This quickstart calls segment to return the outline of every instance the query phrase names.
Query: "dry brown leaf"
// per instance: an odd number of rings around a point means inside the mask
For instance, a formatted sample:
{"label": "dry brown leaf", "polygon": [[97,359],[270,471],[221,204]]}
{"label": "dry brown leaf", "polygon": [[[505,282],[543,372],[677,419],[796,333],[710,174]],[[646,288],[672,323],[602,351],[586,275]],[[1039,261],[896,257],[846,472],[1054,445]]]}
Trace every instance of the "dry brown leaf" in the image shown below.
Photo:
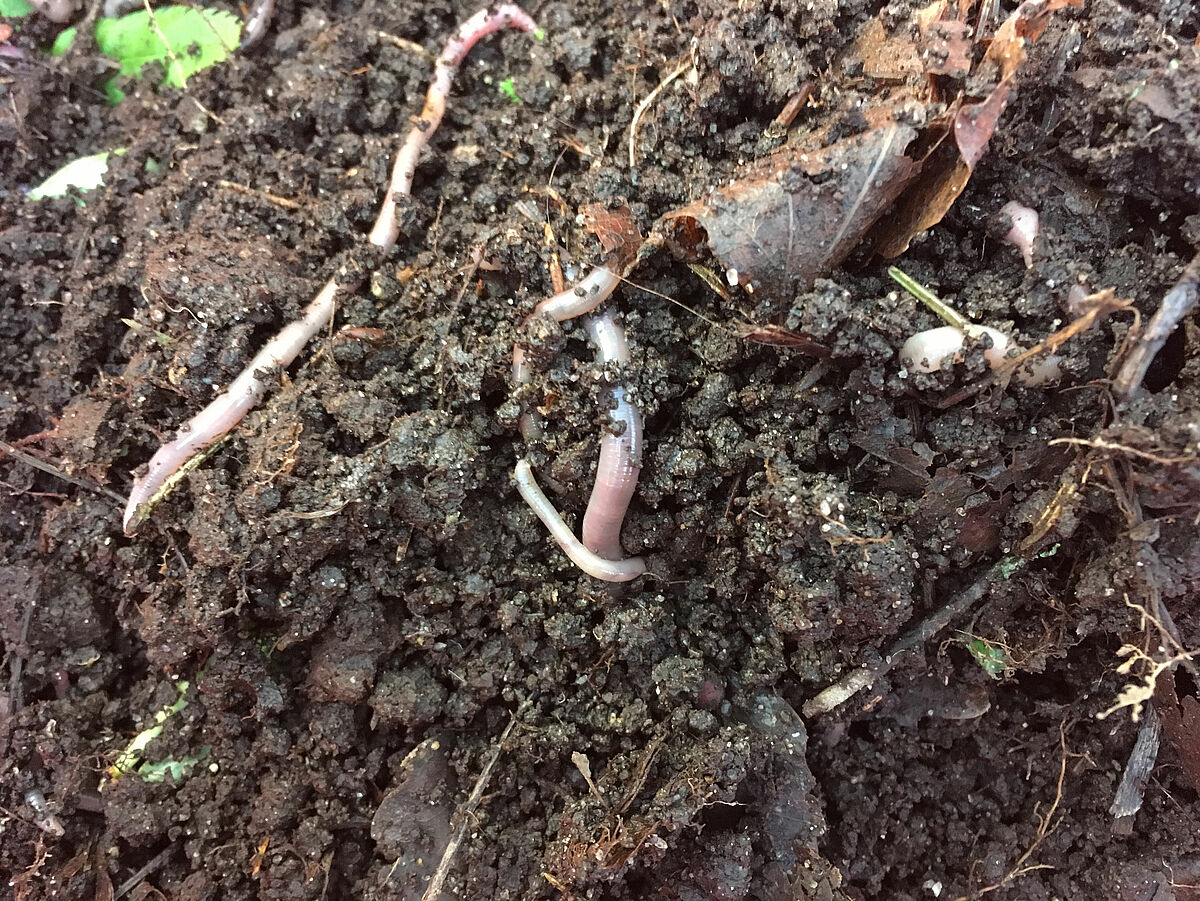
{"label": "dry brown leaf", "polygon": [[913,18],[922,34],[927,32],[931,25],[941,20],[947,7],[947,0],[934,0],[927,6],[916,10],[913,14]]}
{"label": "dry brown leaf", "polygon": [[580,212],[584,219],[583,229],[596,236],[608,257],[607,262],[614,271],[622,272],[628,263],[635,258],[643,240],[629,207],[624,205],[610,210],[600,203],[593,203],[581,207]]}
{"label": "dry brown leaf", "polygon": [[919,178],[900,200],[892,214],[882,221],[875,235],[877,252],[887,260],[905,253],[914,236],[938,224],[964,189],[971,175],[971,169],[956,151],[949,149],[940,152],[926,163]]}
{"label": "dry brown leaf", "polygon": [[963,158],[972,171],[985,152],[987,144],[995,130],[999,117],[1006,106],[1012,83],[1011,78],[1006,78],[996,86],[985,100],[976,104],[963,105],[955,116],[954,125],[955,141]]}
{"label": "dry brown leaf", "polygon": [[694,259],[699,251],[701,235],[726,270],[735,270],[738,283],[782,295],[798,286],[808,287],[813,280],[841,262],[885,209],[893,202],[915,175],[919,164],[905,153],[917,133],[912,127],[892,123],[808,153],[788,146],[749,166],[744,175],[697,202],[663,216],[666,237],[673,250]]}
{"label": "dry brown leaf", "polygon": [[[940,222],[967,185],[973,170],[983,155],[1011,93],[1016,69],[1025,58],[1025,44],[1043,34],[1053,12],[1068,5],[1079,5],[1083,0],[1027,0],[1001,24],[985,56],[999,65],[1003,77],[982,102],[961,105],[954,116],[953,130],[959,158],[951,159],[944,151],[931,158],[914,184],[900,201],[894,214],[875,231],[876,250],[885,258],[892,258],[904,252],[916,235]],[[930,34],[938,27],[954,29],[960,43],[948,50],[945,63],[937,62],[961,74],[961,66],[969,57],[969,44],[961,44],[967,33],[964,24],[940,21],[930,25]],[[922,15],[934,10],[931,5]]]}
{"label": "dry brown leaf", "polygon": [[1026,58],[1026,43],[1037,39],[1044,33],[1053,12],[1069,5],[1082,6],[1082,0],[1025,0],[1001,25],[994,36],[984,59],[996,62],[1000,67],[1002,79],[1008,79]]}

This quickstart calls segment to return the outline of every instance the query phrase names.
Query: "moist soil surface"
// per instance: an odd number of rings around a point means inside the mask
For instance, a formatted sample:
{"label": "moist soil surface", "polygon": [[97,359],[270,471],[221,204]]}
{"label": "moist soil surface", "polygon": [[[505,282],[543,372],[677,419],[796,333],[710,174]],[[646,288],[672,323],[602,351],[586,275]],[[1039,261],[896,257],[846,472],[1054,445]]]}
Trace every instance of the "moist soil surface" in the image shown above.
{"label": "moist soil surface", "polygon": [[[522,324],[536,303],[603,257],[578,208],[627,206],[642,232],[785,143],[829,145],[875,125],[864,109],[907,79],[918,6],[858,1],[536,3],[545,40],[511,30],[483,39],[464,64],[401,215],[404,237],[382,261],[364,252],[393,155],[421,105],[437,51],[473,3],[281,4],[263,42],[170,90],[152,65],[114,107],[99,90],[111,67],[86,37],[60,61],[40,55],[59,27],[31,17],[8,42],[27,58],[0,58],[0,433],[0,638],[0,871],[8,898],[421,898],[444,859],[440,896],[477,899],[1183,899],[1200,897],[1200,683],[1185,652],[1200,648],[1200,338],[1194,318],[1176,327],[1135,392],[1115,391],[1113,377],[1200,241],[1197,4],[1099,0],[1057,10],[1023,62],[992,140],[950,213],[889,262],[862,243],[837,266],[783,287],[730,286],[722,260],[649,252],[613,297],[633,345],[630,365],[597,364],[580,322]],[[326,333],[271,382],[267,398],[127,538],[120,511],[134,474],[343,265],[368,267]],[[574,568],[518,495],[511,472],[523,454],[575,529],[587,502],[612,385],[624,383],[645,412],[647,451],[621,542],[650,572],[626,585],[600,582]],[[963,312],[1029,348],[1086,314],[1090,293],[1129,300],[1059,346],[1060,379],[1037,387],[993,373],[972,341],[952,368],[905,377],[897,352],[911,333],[941,324],[886,276],[892,262]],[[72,158],[116,147],[102,189],[34,203],[24,193]],[[927,109],[988,95],[996,67],[924,79]],[[1009,199],[1037,208],[1042,225],[1029,268],[1004,237]],[[966,52],[975,64],[1010,4],[993,12],[966,5]],[[536,360],[534,382],[516,391],[508,373],[516,341]],[[516,420],[536,405],[545,434],[525,445]],[[1153,701],[1101,717],[1131,684]],[[862,58],[875,22],[902,41]],[[1131,754],[1144,764],[1118,793]],[[841,699],[819,693],[850,678]]]}

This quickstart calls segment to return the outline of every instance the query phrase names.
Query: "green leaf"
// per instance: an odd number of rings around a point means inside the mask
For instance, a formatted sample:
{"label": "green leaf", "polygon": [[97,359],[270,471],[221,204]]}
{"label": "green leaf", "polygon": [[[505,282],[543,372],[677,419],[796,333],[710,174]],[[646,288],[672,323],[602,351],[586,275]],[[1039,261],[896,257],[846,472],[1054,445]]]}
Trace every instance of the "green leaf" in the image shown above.
{"label": "green leaf", "polygon": [[[239,44],[242,22],[227,11],[179,6],[167,6],[154,11],[153,19],[145,9],[114,19],[101,19],[96,26],[96,40],[101,51],[119,61],[121,75],[136,76],[147,63],[161,62],[167,71],[162,85],[183,88],[190,76],[226,59]],[[118,101],[125,95],[110,82],[105,88],[111,100]]]}
{"label": "green leaf", "polygon": [[516,90],[514,79],[510,77],[503,80],[499,85],[499,89],[501,93],[515,103],[519,104],[523,102]]}
{"label": "green leaf", "polygon": [[0,16],[7,17],[22,17],[27,16],[33,13],[33,7],[24,0],[0,0]]}
{"label": "green leaf", "polygon": [[61,56],[65,54],[72,44],[78,31],[74,25],[63,30],[55,39],[50,49],[50,55],[55,56]]}
{"label": "green leaf", "polygon": [[85,191],[101,186],[108,167],[108,160],[110,153],[124,154],[125,148],[119,148],[114,151],[104,151],[74,160],[66,164],[33,189],[28,192],[27,198],[34,201],[65,196],[72,187]]}
{"label": "green leaf", "polygon": [[986,673],[994,679],[999,678],[1003,675],[1007,667],[1006,655],[1004,649],[980,638],[973,638],[967,644],[967,648],[970,654]]}
{"label": "green leaf", "polygon": [[176,782],[182,782],[184,777],[191,768],[204,761],[211,749],[208,745],[202,747],[197,755],[163,761],[156,763],[144,762],[138,766],[136,772],[144,782],[153,783],[163,782],[168,774]]}

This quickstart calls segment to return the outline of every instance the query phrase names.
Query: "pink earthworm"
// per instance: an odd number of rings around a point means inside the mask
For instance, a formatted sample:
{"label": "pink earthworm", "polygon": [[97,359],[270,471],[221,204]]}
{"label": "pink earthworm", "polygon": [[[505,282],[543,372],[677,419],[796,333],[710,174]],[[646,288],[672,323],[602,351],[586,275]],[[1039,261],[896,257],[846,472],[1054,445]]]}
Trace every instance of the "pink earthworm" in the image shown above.
{"label": "pink earthworm", "polygon": [[[623,556],[620,540],[620,530],[638,481],[642,465],[643,425],[640,409],[629,401],[627,389],[619,385],[611,389],[615,404],[609,415],[617,431],[609,429],[602,436],[596,479],[584,517],[582,529],[583,543],[590,550],[607,559],[614,560]],[[601,362],[630,363],[630,353],[624,330],[610,310],[588,320],[587,327]]]}
{"label": "pink earthworm", "polygon": [[514,476],[519,491],[523,498],[548,529],[566,554],[581,570],[598,579],[613,582],[625,582],[636,578],[646,571],[644,559],[637,557],[615,560],[605,559],[587,548],[573,533],[537,484],[533,474],[531,465],[526,458],[520,458],[516,464]]}
{"label": "pink earthworm", "polygon": [[[620,282],[620,276],[605,266],[597,266],[574,286],[539,302],[526,322],[540,315],[548,315],[559,323],[591,312],[610,296]],[[513,352],[512,380],[517,386],[528,384],[532,378],[532,371],[525,357],[524,349],[517,344]],[[520,418],[520,429],[526,441],[538,440],[542,434],[541,422],[531,412],[525,411]]]}
{"label": "pink earthworm", "polygon": [[[519,459],[514,476],[521,495],[549,530],[569,558],[587,574],[605,581],[628,581],[647,571],[642,557],[624,558],[620,542],[620,530],[640,474],[643,436],[642,416],[638,408],[629,401],[623,385],[612,388],[615,406],[609,415],[618,431],[607,430],[602,439],[596,479],[584,517],[582,543],[574,534],[536,483],[529,460]],[[541,314],[563,321],[591,312],[603,302],[621,281],[619,275],[602,265],[593,270],[572,288],[539,302],[531,317]],[[601,362],[629,363],[630,355],[625,333],[610,311],[589,320],[587,326]],[[516,385],[529,384],[533,373],[525,358],[522,347],[514,347],[513,380]],[[542,425],[529,411],[521,415],[521,432],[528,441],[542,436]]]}
{"label": "pink earthworm", "polygon": [[1021,254],[1026,268],[1032,268],[1034,243],[1039,232],[1039,217],[1037,211],[1010,200],[999,211],[1010,219],[1011,225],[1003,240],[1017,248]]}
{"label": "pink earthworm", "polygon": [[[458,68],[475,43],[484,36],[506,28],[516,28],[540,36],[541,32],[534,20],[515,4],[500,4],[491,9],[481,10],[465,22],[449,40],[435,64],[435,78],[428,91],[423,109],[396,158],[391,175],[388,199],[409,194],[420,153],[439,126],[445,110],[447,96]],[[385,202],[370,235],[370,242],[388,249],[396,242],[400,231],[394,202]]]}
{"label": "pink earthworm", "polygon": [[[259,372],[270,372],[289,365],[313,336],[332,321],[339,295],[355,290],[362,277],[346,278],[345,270],[331,278],[305,309],[302,318],[287,325],[261,349],[226,391],[184,424],[176,438],[160,447],[149,462],[146,474],[135,480],[124,512],[123,525],[126,535],[132,535],[149,514],[151,509],[202,451],[232,430],[265,393],[267,384]],[[478,40],[501,29],[513,28],[542,35],[535,22],[515,4],[503,3],[478,12],[458,28],[437,59],[434,76],[421,114],[397,156],[380,213],[367,241],[384,255],[394,246],[400,234],[395,207],[398,196],[409,194],[418,157],[440,124],[451,85],[460,64]]]}

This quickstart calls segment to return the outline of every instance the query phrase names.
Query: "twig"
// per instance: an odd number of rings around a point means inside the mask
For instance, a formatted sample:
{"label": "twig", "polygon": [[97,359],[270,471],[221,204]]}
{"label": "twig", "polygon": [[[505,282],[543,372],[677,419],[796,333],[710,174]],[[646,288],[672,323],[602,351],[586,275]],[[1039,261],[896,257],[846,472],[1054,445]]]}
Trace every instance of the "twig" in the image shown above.
{"label": "twig", "polygon": [[454,857],[465,836],[466,831],[473,819],[473,815],[490,780],[492,772],[500,756],[505,742],[509,739],[519,719],[532,703],[532,698],[527,698],[513,715],[493,747],[492,751],[466,802],[455,814],[459,822],[458,828],[448,843],[440,861],[422,897],[422,901],[434,901],[440,894]]}
{"label": "twig", "polygon": [[175,845],[170,845],[154,857],[123,883],[117,889],[113,895],[114,901],[118,901],[136,888],[153,872],[162,866],[175,849]]}
{"label": "twig", "polygon": [[689,69],[695,67],[695,43],[693,47],[683,62],[682,62],[664,78],[636,108],[630,124],[628,141],[629,159],[629,165],[631,169],[636,165],[635,150],[636,134],[640,120],[646,111],[669,84]]}
{"label": "twig", "polygon": [[1121,367],[1113,383],[1114,392],[1118,397],[1129,399],[1141,391],[1142,382],[1150,365],[1177,326],[1195,307],[1200,296],[1200,253],[1196,254],[1185,268],[1180,278],[1163,299],[1158,309]]}
{"label": "twig", "polygon": [[80,479],[15,447],[7,442],[0,440],[0,450],[16,459],[45,473],[79,487],[104,496],[115,501],[120,505],[125,504],[125,499],[120,495],[106,487]]}
{"label": "twig", "polygon": [[297,201],[263,191],[244,185],[223,179],[217,181],[219,187],[236,193],[261,199],[289,210],[298,210],[302,208],[302,204]]}
{"label": "twig", "polygon": [[892,669],[900,654],[922,644],[983,598],[994,581],[1008,578],[1026,562],[1018,557],[1004,557],[985,574],[956,597],[898,640],[878,663],[857,668],[807,701],[802,708],[803,714],[809,718],[833,711],[859,691],[869,687],[880,677]]}
{"label": "twig", "polygon": [[385,31],[380,30],[376,32],[378,37],[398,48],[414,54],[426,60],[431,61],[435,59],[435,55],[420,44],[416,42],[397,36]]}

